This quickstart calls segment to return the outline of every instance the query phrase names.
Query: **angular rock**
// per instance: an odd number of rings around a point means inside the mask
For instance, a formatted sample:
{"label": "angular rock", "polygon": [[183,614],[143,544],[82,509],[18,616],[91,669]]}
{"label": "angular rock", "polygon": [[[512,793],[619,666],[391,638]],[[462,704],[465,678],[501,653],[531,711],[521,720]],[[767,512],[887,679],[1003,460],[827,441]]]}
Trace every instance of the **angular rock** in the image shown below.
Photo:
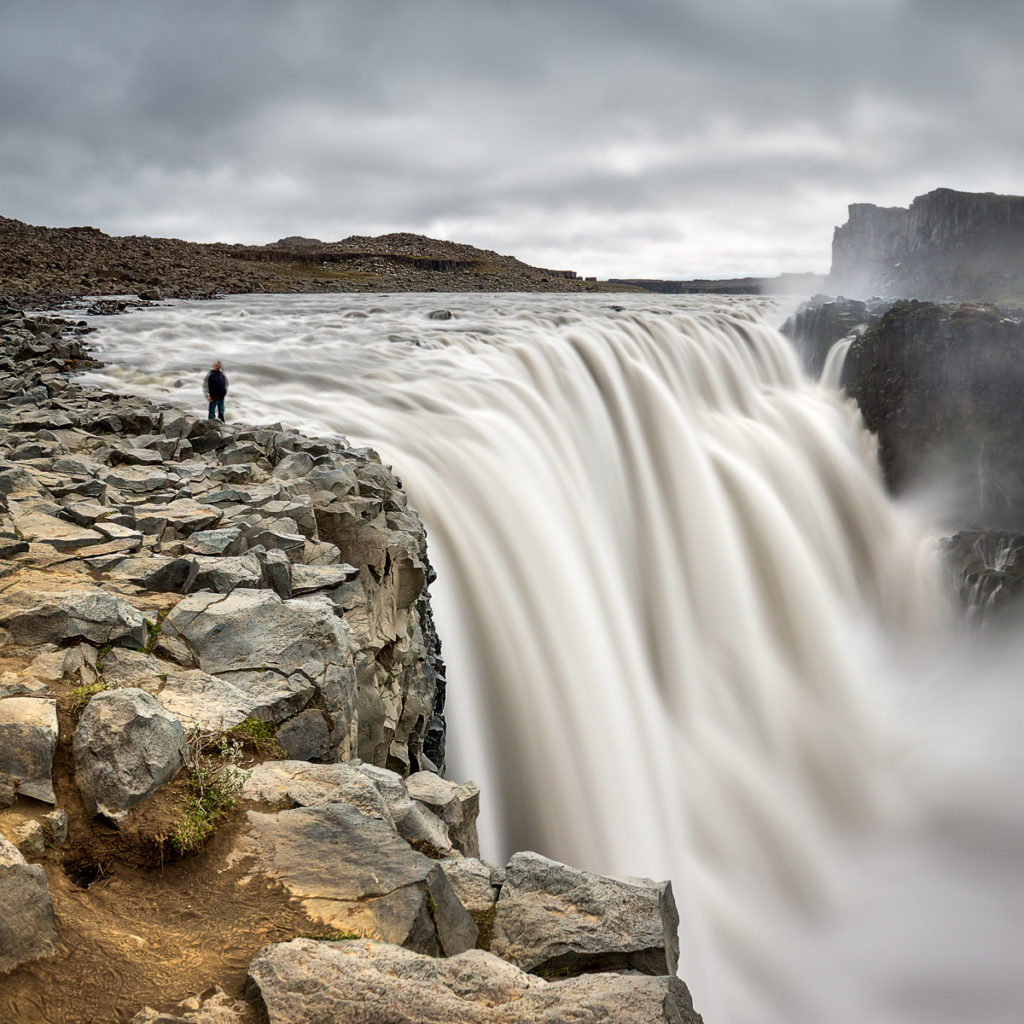
{"label": "angular rock", "polygon": [[596,974],[552,983],[534,977],[484,951],[470,950],[446,959],[436,959],[367,939],[328,943],[299,939],[263,948],[249,968],[246,993],[269,1024],[384,1024],[569,1024],[701,1024],[685,984],[677,978]]}
{"label": "angular rock", "polygon": [[9,972],[21,964],[41,957],[53,955],[58,951],[58,939],[54,915],[44,870],[40,865],[28,865],[25,859],[9,841],[0,836],[0,974]]}
{"label": "angular rock", "polygon": [[282,724],[275,734],[276,741],[290,759],[306,761],[322,760],[327,757],[330,747],[330,731],[322,713],[314,709],[307,709]]}
{"label": "angular rock", "polygon": [[334,588],[357,578],[359,574],[358,568],[345,564],[318,565],[296,564],[291,567],[290,574],[292,592],[295,596],[299,596],[321,590]]}
{"label": "angular rock", "polygon": [[16,530],[26,542],[47,544],[56,548],[76,548],[101,543],[107,538],[101,533],[38,511],[24,509],[12,500],[9,506]]}
{"label": "angular rock", "polygon": [[452,842],[445,823],[429,809],[410,797],[404,780],[397,772],[371,765],[359,764],[359,770],[374,782],[386,803],[390,814],[400,835],[415,848],[433,856],[442,857],[448,856],[452,849]]}
{"label": "angular rock", "polygon": [[529,852],[515,854],[507,866],[507,876],[497,903],[491,947],[493,953],[529,971],[564,971],[578,973],[597,970],[631,970],[653,975],[675,974],[678,958],[678,918],[670,882],[658,883],[644,879],[618,879],[592,874]]}
{"label": "angular rock", "polygon": [[476,783],[470,782],[459,784],[442,778],[434,773],[422,771],[411,775],[405,780],[409,796],[425,805],[445,822],[453,844],[467,857],[476,858],[480,853],[476,822],[479,812],[480,789]]}
{"label": "angular rock", "polygon": [[225,732],[249,718],[263,719],[271,714],[272,700],[266,701],[225,680],[198,670],[173,670],[166,673],[166,677],[156,696],[161,705],[183,724],[186,730],[196,729],[204,734],[214,735]]}
{"label": "angular rock", "polygon": [[168,528],[181,537],[187,537],[196,532],[208,530],[216,525],[222,517],[222,511],[210,505],[201,503],[188,498],[180,498],[165,504],[144,504],[136,508],[136,527],[145,534],[159,536]]}
{"label": "angular rock", "polygon": [[194,570],[187,583],[183,588],[189,592],[204,590],[226,595],[239,588],[253,589],[259,587],[263,578],[263,568],[257,555],[248,551],[246,554],[234,557],[194,556],[191,560]]}
{"label": "angular rock", "polygon": [[88,813],[101,815],[116,826],[120,826],[130,809],[151,796],[182,767],[185,735],[182,725],[149,694],[136,687],[102,692],[94,696],[87,705],[73,739],[76,778]]}
{"label": "angular rock", "polygon": [[189,554],[205,556],[226,556],[238,554],[241,531],[235,527],[226,527],[221,529],[196,531],[183,544],[184,551]]}
{"label": "angular rock", "polygon": [[19,794],[52,804],[56,801],[52,783],[52,764],[58,738],[58,723],[55,701],[28,697],[9,697],[0,701],[0,772],[15,779]]}
{"label": "angular rock", "polygon": [[25,587],[13,587],[0,595],[0,625],[7,629],[13,642],[26,645],[47,643],[62,644],[77,640],[85,640],[97,646],[116,644],[142,647],[147,639],[143,615],[121,598],[96,588],[77,588],[57,592]]}
{"label": "angular rock", "polygon": [[122,466],[115,469],[108,469],[102,473],[103,480],[123,494],[145,494],[174,486],[176,481],[162,469]]}
{"label": "angular rock", "polygon": [[175,558],[160,554],[149,554],[131,558],[125,558],[105,568],[106,574],[112,578],[132,585],[147,591],[180,593],[192,569],[192,560],[180,557]]}
{"label": "angular rock", "polygon": [[491,866],[476,858],[466,858],[457,860],[447,860],[440,862],[449,882],[460,901],[476,920],[493,912],[501,888],[493,882],[494,871]]}
{"label": "angular rock", "polygon": [[438,863],[413,850],[384,820],[369,817],[347,804],[329,804],[314,808],[299,808],[271,814],[247,812],[254,833],[249,837],[264,874],[284,885],[291,893],[302,900],[306,912],[330,928],[377,936],[386,941],[433,955],[452,955],[474,946],[478,928],[457,899]]}
{"label": "angular rock", "polygon": [[321,765],[313,765],[304,761],[268,761],[254,767],[243,786],[242,795],[244,799],[265,803],[277,808],[316,807],[338,803],[349,804],[367,816],[383,820],[393,827],[394,823],[386,802],[373,780],[359,770],[356,762]]}
{"label": "angular rock", "polygon": [[[179,602],[164,621],[163,630],[180,635],[193,651],[204,671],[228,680],[255,697],[277,694],[267,718],[280,721],[302,710],[314,696],[319,696],[324,710],[347,724],[348,731],[354,731],[355,677],[353,662],[353,641],[329,604],[306,598],[283,601],[275,594],[267,590],[237,589],[226,597],[205,593],[193,594]],[[348,753],[349,741],[338,752],[340,757]]]}

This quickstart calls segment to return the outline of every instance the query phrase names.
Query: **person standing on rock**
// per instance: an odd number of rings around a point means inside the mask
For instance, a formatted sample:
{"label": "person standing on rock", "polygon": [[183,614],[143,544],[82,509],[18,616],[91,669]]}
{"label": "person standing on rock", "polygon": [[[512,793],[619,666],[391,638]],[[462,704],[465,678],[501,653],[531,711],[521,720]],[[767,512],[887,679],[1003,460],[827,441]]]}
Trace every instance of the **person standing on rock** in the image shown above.
{"label": "person standing on rock", "polygon": [[208,419],[218,418],[224,423],[224,401],[228,387],[227,375],[222,371],[222,365],[219,360],[214,362],[213,367],[204,380],[203,390],[209,404],[208,413]]}

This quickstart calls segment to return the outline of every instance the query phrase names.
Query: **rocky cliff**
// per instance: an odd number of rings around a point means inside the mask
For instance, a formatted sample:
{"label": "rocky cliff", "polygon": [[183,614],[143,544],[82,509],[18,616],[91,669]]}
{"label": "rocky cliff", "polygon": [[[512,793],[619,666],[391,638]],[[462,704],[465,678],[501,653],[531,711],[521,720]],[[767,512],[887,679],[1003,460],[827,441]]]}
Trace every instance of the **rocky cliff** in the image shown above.
{"label": "rocky cliff", "polygon": [[314,1019],[434,1021],[527,1024],[574,1019],[584,1003],[596,1019],[700,1024],[685,985],[676,977],[678,917],[670,883],[603,878],[524,852],[500,867],[481,861],[476,828],[480,788],[444,778],[443,666],[429,611],[425,533],[393,473],[370,451],[306,437],[277,425],[222,424],[71,383],[67,374],[90,359],[69,325],[0,310],[0,768],[0,1016],[10,1021],[132,1021],[137,1024],[303,1024]]}
{"label": "rocky cliff", "polygon": [[826,289],[834,293],[863,299],[870,296],[929,299],[937,301],[1021,301],[1024,297],[1024,197],[959,192],[949,189],[939,189],[914,199],[909,208],[884,208],[864,203],[850,205],[848,222],[834,230],[831,273]]}

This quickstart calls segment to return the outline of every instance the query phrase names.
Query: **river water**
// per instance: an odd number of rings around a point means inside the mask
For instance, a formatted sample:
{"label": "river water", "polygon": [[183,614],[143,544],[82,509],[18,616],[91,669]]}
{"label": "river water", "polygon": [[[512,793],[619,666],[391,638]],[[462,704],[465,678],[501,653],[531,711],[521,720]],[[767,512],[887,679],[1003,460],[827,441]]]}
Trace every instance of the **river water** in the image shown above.
{"label": "river water", "polygon": [[838,392],[804,378],[792,349],[772,325],[781,315],[773,300],[702,296],[421,295],[247,296],[154,308],[96,321],[92,344],[109,364],[86,379],[204,413],[201,379],[214,359],[222,360],[230,381],[228,421],[277,422],[374,446],[392,464],[427,526],[431,558],[440,576],[431,593],[449,672],[449,775],[481,782],[484,856],[499,863],[514,849],[531,849],[594,871],[671,878],[681,917],[681,972],[708,1024],[1015,1024],[1024,1018],[1024,823],[1020,646],[1011,636],[967,636],[941,594],[932,513],[894,504],[880,484],[872,440]]}

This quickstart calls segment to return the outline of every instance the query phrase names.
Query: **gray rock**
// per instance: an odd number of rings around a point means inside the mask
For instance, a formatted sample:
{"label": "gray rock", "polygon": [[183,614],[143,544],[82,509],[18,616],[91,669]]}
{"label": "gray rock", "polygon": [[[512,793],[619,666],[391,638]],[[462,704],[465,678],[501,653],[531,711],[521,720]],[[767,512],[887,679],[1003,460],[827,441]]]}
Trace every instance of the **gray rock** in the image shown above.
{"label": "gray rock", "polygon": [[33,543],[43,543],[59,549],[81,547],[101,543],[108,538],[101,533],[35,510],[25,509],[13,500],[9,500],[8,505],[17,531],[24,540]]}
{"label": "gray rock", "polygon": [[145,646],[146,634],[143,615],[121,598],[96,588],[78,588],[61,591],[45,591],[32,588],[13,587],[0,595],[0,625],[7,629],[13,642],[25,645],[48,643],[61,644],[76,640],[85,640],[97,646],[116,644],[131,646]]}
{"label": "gray rock", "polygon": [[415,851],[384,820],[369,817],[347,804],[330,804],[314,808],[300,808],[269,814],[251,811],[247,814],[253,829],[246,852],[255,852],[262,872],[301,900],[306,912],[330,928],[378,936],[386,941],[433,955],[453,955],[475,945],[477,928],[456,897],[438,863]]}
{"label": "gray rock", "polygon": [[291,569],[290,575],[292,591],[295,596],[337,587],[358,577],[360,571],[351,565],[343,564],[319,565],[295,564]]}
{"label": "gray rock", "polygon": [[453,844],[467,857],[477,858],[480,852],[476,821],[479,813],[480,788],[474,781],[458,784],[430,772],[417,772],[407,778],[406,786],[410,796],[423,804],[440,817],[446,824]]}
{"label": "gray rock", "polygon": [[278,744],[291,759],[307,761],[322,760],[327,757],[330,747],[330,731],[322,713],[314,709],[308,709],[281,724],[274,736]]}
{"label": "gray rock", "polygon": [[190,554],[205,556],[228,556],[238,554],[240,549],[241,531],[235,527],[227,527],[215,530],[204,530],[193,533],[183,544],[184,551]]}
{"label": "gray rock", "polygon": [[221,510],[210,505],[198,502],[188,498],[181,498],[164,504],[146,504],[136,507],[136,527],[145,534],[161,536],[165,530],[170,530],[183,539],[199,531],[207,531],[219,523],[223,514]]}
{"label": "gray rock", "polygon": [[249,718],[263,718],[270,715],[272,704],[221,678],[196,670],[175,670],[167,672],[161,688],[155,695],[162,706],[188,730],[195,729],[205,734],[214,735],[227,731]]}
{"label": "gray rock", "polygon": [[322,706],[352,737],[335,750],[338,756],[350,756],[355,724],[354,642],[329,604],[306,598],[283,601],[275,594],[267,590],[237,589],[227,596],[194,593],[177,604],[164,621],[163,630],[180,635],[187,642],[205,672],[222,677],[262,700],[273,694],[268,720],[280,721],[302,710],[314,696],[319,696]]}
{"label": "gray rock", "polygon": [[440,863],[448,880],[460,901],[475,919],[490,914],[494,909],[501,888],[492,882],[493,868],[477,858],[464,858],[457,860],[445,860]]}
{"label": "gray rock", "polygon": [[0,836],[0,973],[7,973],[21,964],[41,957],[55,955],[58,950],[58,939],[54,915],[44,870],[40,865],[28,865],[25,859],[9,841]]}
{"label": "gray rock", "polygon": [[105,569],[105,574],[114,579],[148,591],[179,593],[183,588],[192,568],[192,560],[179,557],[174,558],[159,554],[149,554],[120,560]]}
{"label": "gray rock", "polygon": [[182,767],[185,735],[182,725],[149,694],[136,688],[100,692],[89,701],[72,740],[77,780],[88,813],[101,815],[116,826],[120,826],[130,809],[151,796]]}
{"label": "gray rock", "polygon": [[295,452],[285,456],[274,469],[272,474],[275,479],[292,479],[305,476],[313,466],[313,458],[305,452]]}
{"label": "gray rock", "polygon": [[102,480],[123,494],[145,494],[173,486],[176,480],[161,469],[122,466],[114,469],[109,469],[101,473]]}
{"label": "gray rock", "polygon": [[263,569],[257,554],[250,552],[234,557],[196,556],[191,559],[194,569],[183,589],[192,592],[203,590],[212,591],[217,594],[228,594],[239,588],[255,589],[259,587],[263,578]]}
{"label": "gray rock", "polygon": [[46,846],[47,834],[41,822],[37,820],[9,812],[0,817],[0,833],[15,846],[20,853],[28,859],[37,859],[43,856]]}
{"label": "gray rock", "polygon": [[343,763],[316,765],[303,761],[268,761],[254,767],[242,790],[243,799],[269,804],[275,808],[316,807],[338,803],[349,804],[367,816],[383,820],[394,828],[394,823],[387,804],[375,782],[358,769],[358,763]]}
{"label": "gray rock", "polygon": [[11,806],[17,797],[18,787],[18,780],[13,776],[0,771],[0,809],[4,809]]}
{"label": "gray rock", "polygon": [[445,823],[429,809],[409,796],[404,779],[398,773],[377,766],[361,764],[358,769],[375,783],[385,801],[398,833],[415,848],[435,857],[446,857],[452,852],[452,842]]}
{"label": "gray rock", "polygon": [[495,954],[530,971],[556,971],[631,970],[653,975],[675,974],[678,958],[678,916],[669,882],[659,883],[644,879],[616,879],[585,872],[532,853],[516,853],[507,866],[507,876],[497,904],[491,948]]}
{"label": "gray rock", "polygon": [[249,968],[246,993],[269,1024],[384,1024],[569,1024],[701,1024],[684,983],[676,978],[596,974],[553,983],[534,977],[484,951],[473,949],[447,959],[436,959],[368,939],[328,943],[299,939],[263,948]]}
{"label": "gray rock", "polygon": [[17,789],[20,794],[52,804],[55,800],[51,776],[53,759],[58,737],[58,724],[55,701],[28,697],[9,697],[0,701],[0,772],[17,780]]}
{"label": "gray rock", "polygon": [[286,553],[280,550],[265,551],[261,546],[256,549],[263,572],[263,581],[268,586],[280,597],[285,600],[293,597],[291,563]]}

